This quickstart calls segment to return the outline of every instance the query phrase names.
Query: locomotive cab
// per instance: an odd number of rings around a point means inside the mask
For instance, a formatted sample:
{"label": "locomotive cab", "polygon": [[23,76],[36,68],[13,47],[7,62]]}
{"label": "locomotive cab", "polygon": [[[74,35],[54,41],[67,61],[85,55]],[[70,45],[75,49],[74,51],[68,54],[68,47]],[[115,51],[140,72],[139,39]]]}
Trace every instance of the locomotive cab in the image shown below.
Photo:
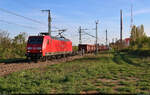
{"label": "locomotive cab", "polygon": [[26,54],[27,58],[34,59],[35,58],[36,59],[42,57],[42,48],[43,40],[43,36],[32,36],[30,37],[29,38],[27,44],[27,49],[26,47],[27,53]]}

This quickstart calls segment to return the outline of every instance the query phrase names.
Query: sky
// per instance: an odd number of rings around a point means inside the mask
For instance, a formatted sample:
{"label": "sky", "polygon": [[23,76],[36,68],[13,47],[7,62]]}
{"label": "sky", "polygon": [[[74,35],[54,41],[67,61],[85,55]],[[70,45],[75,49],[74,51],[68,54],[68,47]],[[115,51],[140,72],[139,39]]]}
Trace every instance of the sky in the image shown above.
{"label": "sky", "polygon": [[[149,28],[150,22],[149,23],[150,12],[150,0],[0,0],[0,29],[8,31],[10,33],[10,37],[13,37],[22,32],[27,32],[28,36],[33,35],[37,35],[41,32],[47,32],[47,17],[48,17],[47,13],[44,13],[39,10],[48,9],[52,10],[51,11],[52,21],[52,31],[55,31],[59,29],[67,29],[67,31],[63,34],[66,38],[70,39],[73,43],[73,45],[77,45],[79,42],[79,35],[78,31],[80,26],[84,29],[89,29],[84,31],[88,33],[95,36],[95,30],[94,30],[96,26],[95,23],[96,20],[99,20],[98,29],[98,43],[103,44],[105,44],[105,34],[106,28],[108,31],[108,41],[112,43],[112,39],[119,39],[120,37],[120,9],[124,10],[123,11],[123,38],[131,37],[130,36],[131,14],[131,5],[133,5],[133,24],[137,25],[138,26],[142,24],[143,24],[145,28],[145,32],[149,37],[150,35],[150,31],[149,33],[150,27]],[[82,41],[83,43],[94,44],[95,42],[95,38],[93,38],[87,35],[83,34],[82,37]],[[2,9],[30,18],[37,21],[41,22],[42,23],[37,23],[11,14],[5,13],[7,12],[2,11]],[[58,33],[54,32],[52,34],[53,36],[58,35],[56,34]],[[14,23],[16,24],[11,24]]]}

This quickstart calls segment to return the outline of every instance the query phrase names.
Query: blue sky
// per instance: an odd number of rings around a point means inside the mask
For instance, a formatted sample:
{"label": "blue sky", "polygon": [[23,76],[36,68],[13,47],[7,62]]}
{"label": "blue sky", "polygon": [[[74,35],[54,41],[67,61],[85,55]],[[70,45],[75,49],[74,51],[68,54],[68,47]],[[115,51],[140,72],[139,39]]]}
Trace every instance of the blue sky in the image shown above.
{"label": "blue sky", "polygon": [[[0,29],[9,31],[11,37],[15,36],[21,32],[25,32],[29,35],[36,35],[40,32],[46,32],[47,30],[47,13],[43,13],[39,10],[46,9],[50,9],[52,14],[52,24],[53,30],[57,30],[54,28],[56,27],[60,29],[64,28],[68,30],[64,35],[68,38],[72,40],[74,45],[79,43],[78,42],[78,29],[80,25],[84,28],[91,29],[91,30],[85,31],[93,35],[95,35],[95,31],[92,30],[95,26],[95,20],[99,19],[98,31],[99,43],[104,43],[105,41],[105,31],[107,28],[108,32],[109,41],[112,41],[112,38],[118,38],[119,40],[120,24],[120,9],[124,10],[123,11],[123,18],[124,16],[123,24],[124,22],[123,38],[129,37],[130,35],[130,7],[132,3],[133,5],[134,23],[135,25],[139,25],[144,24],[145,28],[145,31],[148,36],[150,36],[149,30],[150,30],[149,24],[150,24],[149,20],[150,14],[150,1],[148,0],[0,0],[0,8],[2,8],[33,19],[43,22],[45,24],[40,24],[29,21],[22,18],[11,15],[0,11],[0,20],[4,20],[27,26],[35,27],[37,29],[30,29],[15,25],[5,23],[0,21]],[[83,43],[89,43],[93,44],[95,40],[95,39],[86,35],[83,35]],[[53,33],[54,36],[57,33]]]}

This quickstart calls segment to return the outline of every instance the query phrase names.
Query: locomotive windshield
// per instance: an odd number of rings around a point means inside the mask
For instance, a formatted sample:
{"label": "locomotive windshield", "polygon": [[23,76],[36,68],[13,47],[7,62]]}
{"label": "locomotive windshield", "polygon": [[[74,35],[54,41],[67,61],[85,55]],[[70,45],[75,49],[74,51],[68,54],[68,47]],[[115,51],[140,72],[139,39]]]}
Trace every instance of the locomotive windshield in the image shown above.
{"label": "locomotive windshield", "polygon": [[43,38],[41,37],[31,37],[30,39],[29,37],[28,44],[42,44],[43,40]]}

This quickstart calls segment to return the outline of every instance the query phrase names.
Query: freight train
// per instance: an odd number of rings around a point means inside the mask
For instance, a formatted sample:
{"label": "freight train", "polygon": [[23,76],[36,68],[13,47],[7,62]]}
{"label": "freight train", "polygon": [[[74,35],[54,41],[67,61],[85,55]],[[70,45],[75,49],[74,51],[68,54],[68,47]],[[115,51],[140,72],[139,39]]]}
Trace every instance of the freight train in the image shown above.
{"label": "freight train", "polygon": [[[28,60],[36,60],[41,59],[42,61],[46,61],[46,59],[51,59],[55,57],[56,58],[61,56],[61,57],[73,55],[80,53],[80,51],[84,51],[84,53],[91,53],[95,51],[96,51],[96,47],[95,45],[81,44],[78,45],[78,51],[73,51],[72,46],[72,42],[68,39],[67,39],[64,37],[54,37],[50,36],[46,33],[42,33],[38,36],[30,36],[28,39],[26,51],[26,56]],[[109,49],[105,46],[98,46],[98,51],[104,50],[108,50]]]}

